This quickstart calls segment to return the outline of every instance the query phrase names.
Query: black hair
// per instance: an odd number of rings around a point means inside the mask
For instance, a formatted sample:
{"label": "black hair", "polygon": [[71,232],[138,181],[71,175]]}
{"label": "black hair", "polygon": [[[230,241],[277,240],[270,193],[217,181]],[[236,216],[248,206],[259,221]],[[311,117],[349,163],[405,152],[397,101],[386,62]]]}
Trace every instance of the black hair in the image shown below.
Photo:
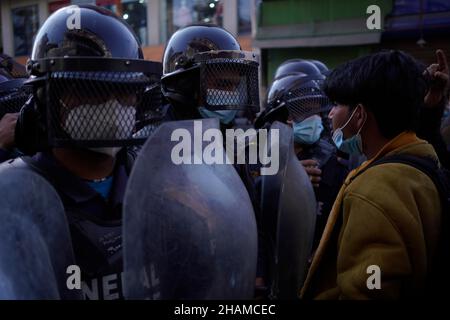
{"label": "black hair", "polygon": [[324,84],[323,89],[331,101],[344,105],[348,105],[352,109],[361,104],[373,113],[381,134],[386,138],[390,139],[404,131],[416,131],[419,119],[419,112],[422,107],[428,84],[427,80],[423,75],[424,67],[417,62],[413,57],[401,51],[393,50],[376,53],[361,57],[343,64],[334,69],[327,78]]}

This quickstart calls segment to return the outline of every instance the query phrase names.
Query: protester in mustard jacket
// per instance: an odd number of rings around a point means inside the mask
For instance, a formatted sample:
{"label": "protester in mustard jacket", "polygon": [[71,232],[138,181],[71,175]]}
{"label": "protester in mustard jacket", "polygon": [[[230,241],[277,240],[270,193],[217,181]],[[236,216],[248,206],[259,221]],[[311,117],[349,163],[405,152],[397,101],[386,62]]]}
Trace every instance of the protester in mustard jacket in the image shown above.
{"label": "protester in mustard jacket", "polygon": [[325,92],[337,104],[330,113],[334,129],[333,140],[342,151],[352,154],[364,153],[369,160],[349,174],[335,202],[300,296],[306,299],[395,299],[419,296],[423,294],[439,235],[441,210],[439,194],[432,180],[424,173],[406,164],[390,163],[371,166],[378,159],[395,154],[405,154],[431,158],[438,162],[434,148],[425,141],[417,138],[414,132],[418,121],[417,116],[428,88],[421,70],[413,58],[399,51],[389,51],[371,55],[354,60],[335,69],[325,84]]}

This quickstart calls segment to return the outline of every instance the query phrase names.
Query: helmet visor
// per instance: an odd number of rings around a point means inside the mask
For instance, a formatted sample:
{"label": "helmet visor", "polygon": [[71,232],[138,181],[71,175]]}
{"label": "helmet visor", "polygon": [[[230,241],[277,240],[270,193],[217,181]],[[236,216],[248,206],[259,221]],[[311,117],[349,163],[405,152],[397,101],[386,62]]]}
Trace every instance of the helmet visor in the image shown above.
{"label": "helmet visor", "polygon": [[46,102],[47,122],[50,146],[59,147],[71,146],[88,147],[110,147],[142,144],[154,129],[155,125],[161,121],[162,115],[162,102],[159,83],[159,74],[145,73],[132,70],[128,71],[65,71],[50,71],[46,78]]}
{"label": "helmet visor", "polygon": [[246,110],[259,111],[259,103],[258,71],[259,65],[256,54],[250,52],[234,51],[211,51],[196,55],[194,60],[200,64],[199,83],[200,83],[199,100],[200,105],[210,110]]}

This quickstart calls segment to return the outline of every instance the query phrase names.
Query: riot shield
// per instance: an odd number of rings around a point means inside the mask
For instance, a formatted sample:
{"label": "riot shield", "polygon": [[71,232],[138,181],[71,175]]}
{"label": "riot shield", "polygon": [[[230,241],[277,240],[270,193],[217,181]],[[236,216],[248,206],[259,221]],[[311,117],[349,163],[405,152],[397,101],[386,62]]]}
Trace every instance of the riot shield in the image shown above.
{"label": "riot shield", "polygon": [[77,299],[82,297],[79,289],[69,290],[66,283],[68,275],[66,271],[68,266],[75,265],[69,230],[63,206],[56,192],[45,179],[30,170],[14,168],[3,165],[0,170],[0,232],[1,236],[0,247],[0,299]]}
{"label": "riot shield", "polygon": [[[217,119],[204,119],[202,120],[167,122],[162,124],[145,143],[135,163],[129,179],[124,201],[124,296],[129,299],[248,299],[253,297],[256,270],[257,244],[257,233],[253,208],[247,192],[234,167],[230,164],[204,164],[201,152],[210,143],[197,140],[208,130],[220,128]],[[192,164],[175,164],[172,155],[175,146],[180,144],[172,138],[179,133],[192,148],[184,150],[184,155]],[[217,147],[223,148],[223,144],[219,143]]]}
{"label": "riot shield", "polygon": [[[305,278],[312,247],[315,227],[316,213],[316,201],[311,182],[303,167],[296,157],[294,149],[292,129],[286,125],[279,122],[274,122],[269,130],[279,130],[279,141],[271,141],[267,144],[270,152],[278,148],[279,156],[279,172],[275,175],[267,175],[262,177],[261,203],[262,225],[269,239],[269,254],[270,264],[269,279],[272,298],[293,299],[297,297]],[[269,138],[273,136],[269,133]]]}

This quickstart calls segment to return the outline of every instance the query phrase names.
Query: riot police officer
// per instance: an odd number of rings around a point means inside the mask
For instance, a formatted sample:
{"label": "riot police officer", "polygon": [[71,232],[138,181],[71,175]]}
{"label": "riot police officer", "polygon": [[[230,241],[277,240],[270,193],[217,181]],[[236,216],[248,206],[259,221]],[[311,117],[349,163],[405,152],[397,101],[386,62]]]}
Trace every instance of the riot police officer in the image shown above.
{"label": "riot police officer", "polygon": [[[209,24],[199,24],[186,27],[174,33],[167,43],[164,53],[163,64],[163,75],[161,80],[162,92],[172,107],[173,115],[176,120],[188,119],[211,118],[218,118],[222,130],[233,127],[235,118],[239,111],[254,114],[259,108],[258,72],[259,64],[257,54],[243,51],[237,39],[225,29]],[[243,164],[235,166],[249,194],[258,222],[259,202],[252,177],[247,165]],[[263,250],[260,244],[258,259],[257,284],[262,284],[264,273]]]}
{"label": "riot police officer", "polygon": [[[142,144],[148,135],[145,131],[156,107],[144,92],[159,82],[161,69],[160,63],[143,60],[143,53],[136,37],[129,26],[107,9],[89,5],[63,7],[49,17],[37,34],[28,68],[31,75],[30,83],[33,88],[33,96],[22,109],[17,123],[15,135],[18,147],[24,152],[35,156],[18,158],[6,165],[31,170],[43,177],[55,188],[63,204],[69,224],[76,264],[81,268],[84,297],[88,299],[116,299],[122,297],[121,279],[122,267],[122,204],[127,181],[134,154],[130,153],[130,147]],[[79,25],[69,23],[77,14]]]}
{"label": "riot police officer", "polygon": [[[325,78],[312,62],[303,60],[299,63],[292,61],[282,64],[279,71],[280,77],[275,79],[268,93],[266,110],[258,117],[257,126],[267,125],[275,121],[279,121],[289,124],[292,128],[296,153],[309,174],[314,187],[319,206],[316,227],[314,247],[317,247],[319,241],[335,198],[348,172],[347,163],[336,155],[336,149],[331,141],[330,129],[327,121],[328,113],[331,108],[331,103],[321,89],[320,84]],[[291,68],[296,67],[297,72],[285,74],[281,72],[289,66]]]}

